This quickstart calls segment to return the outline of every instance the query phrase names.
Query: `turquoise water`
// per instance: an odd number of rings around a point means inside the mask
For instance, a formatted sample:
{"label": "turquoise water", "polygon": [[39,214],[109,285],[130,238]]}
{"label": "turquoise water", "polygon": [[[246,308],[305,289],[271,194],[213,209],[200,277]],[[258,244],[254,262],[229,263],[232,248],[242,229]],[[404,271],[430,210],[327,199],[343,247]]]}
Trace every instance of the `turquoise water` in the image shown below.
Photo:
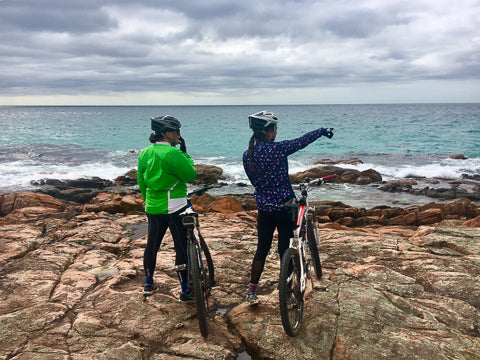
{"label": "turquoise water", "polygon": [[[213,164],[223,168],[227,184],[233,185],[222,190],[240,192],[233,184],[248,183],[241,164],[241,156],[247,147],[251,132],[248,126],[248,115],[263,109],[274,111],[280,119],[277,140],[292,139],[319,127],[335,127],[335,136],[331,139],[322,138],[290,157],[290,172],[294,173],[311,167],[312,161],[325,158],[336,160],[355,157],[359,158],[365,163],[354,167],[360,170],[373,168],[381,173],[385,180],[412,176],[461,178],[463,174],[480,174],[480,104],[388,104],[382,105],[194,106],[122,106],[28,107],[0,106],[0,192],[27,189],[31,181],[43,178],[73,178],[92,176],[112,179],[135,167],[139,150],[149,145],[150,117],[168,114],[176,116],[182,123],[182,134],[187,143],[188,151],[197,163]],[[335,189],[343,194],[355,192],[362,199],[373,198],[371,191],[363,195],[364,189]],[[464,154],[469,160],[452,160],[447,157],[454,154]],[[321,194],[323,199],[329,194]]]}
{"label": "turquoise water", "polygon": [[278,139],[289,139],[319,127],[332,127],[336,129],[334,138],[330,141],[319,141],[304,149],[305,153],[382,153],[463,154],[469,158],[480,157],[480,147],[477,142],[480,135],[480,104],[401,104],[397,105],[337,105],[253,106],[201,106],[121,107],[0,107],[0,122],[2,126],[0,146],[29,143],[70,144],[107,151],[125,151],[131,149],[140,149],[148,145],[147,139],[150,133],[150,117],[168,114],[176,116],[183,123],[182,132],[192,153],[204,156],[224,156],[235,160],[244,151],[250,135],[247,119],[248,114],[267,108],[277,114],[280,119]]}

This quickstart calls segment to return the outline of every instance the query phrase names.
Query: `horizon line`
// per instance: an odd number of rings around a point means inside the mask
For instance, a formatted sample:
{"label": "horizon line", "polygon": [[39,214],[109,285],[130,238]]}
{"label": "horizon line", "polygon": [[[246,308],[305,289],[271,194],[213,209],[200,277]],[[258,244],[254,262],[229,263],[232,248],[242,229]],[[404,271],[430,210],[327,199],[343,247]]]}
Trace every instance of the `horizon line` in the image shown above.
{"label": "horizon line", "polygon": [[341,105],[417,105],[462,104],[480,104],[480,101],[464,102],[465,101],[457,102],[453,101],[451,102],[383,102],[374,103],[376,102],[366,103],[310,103],[298,104],[294,103],[290,104],[80,104],[82,105],[74,104],[51,104],[47,105],[43,104],[25,104],[21,105],[15,104],[0,104],[0,107],[165,107],[186,106],[184,107],[221,106],[318,106]]}

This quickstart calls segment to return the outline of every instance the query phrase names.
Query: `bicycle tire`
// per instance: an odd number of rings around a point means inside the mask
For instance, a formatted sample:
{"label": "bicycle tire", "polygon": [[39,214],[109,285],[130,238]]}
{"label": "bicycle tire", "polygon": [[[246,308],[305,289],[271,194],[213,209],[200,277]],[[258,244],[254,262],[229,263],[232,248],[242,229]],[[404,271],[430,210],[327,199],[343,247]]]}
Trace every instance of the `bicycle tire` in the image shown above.
{"label": "bicycle tire", "polygon": [[304,300],[304,295],[301,291],[300,286],[301,277],[300,260],[298,250],[294,248],[288,248],[285,252],[282,258],[281,264],[279,284],[279,295],[280,311],[282,323],[285,333],[289,336],[294,337],[298,334],[303,316]]}
{"label": "bicycle tire", "polygon": [[210,282],[210,286],[214,286],[215,284],[215,273],[213,261],[208,247],[202,235],[199,232],[200,243],[201,249],[204,255],[204,259],[206,259],[206,268],[208,276],[208,278]]}
{"label": "bicycle tire", "polygon": [[197,318],[198,318],[201,335],[204,337],[208,337],[207,318],[206,306],[205,302],[206,300],[205,289],[206,289],[205,284],[203,284],[201,271],[199,254],[197,245],[192,242],[189,246],[189,258],[190,262],[189,266],[191,273],[192,288],[193,294],[195,300],[197,311]]}
{"label": "bicycle tire", "polygon": [[320,259],[317,245],[317,241],[313,227],[312,219],[307,220],[307,241],[311,256],[316,277],[320,280],[323,275],[322,268]]}

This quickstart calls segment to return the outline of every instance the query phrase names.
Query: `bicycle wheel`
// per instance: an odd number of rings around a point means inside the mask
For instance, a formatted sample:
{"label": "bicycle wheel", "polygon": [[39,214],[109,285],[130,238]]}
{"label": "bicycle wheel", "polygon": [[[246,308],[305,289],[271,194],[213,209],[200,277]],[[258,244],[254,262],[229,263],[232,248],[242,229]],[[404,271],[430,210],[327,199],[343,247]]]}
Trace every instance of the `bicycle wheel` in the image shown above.
{"label": "bicycle wheel", "polygon": [[215,282],[214,277],[215,276],[214,271],[214,267],[212,258],[210,252],[206,243],[202,235],[199,232],[199,234],[201,249],[204,255],[202,258],[206,261],[206,265],[204,260],[204,264],[205,268],[208,275],[208,279],[210,282],[210,286],[214,286]]}
{"label": "bicycle wheel", "polygon": [[297,249],[293,248],[287,249],[282,258],[281,265],[279,285],[279,295],[280,311],[282,323],[285,333],[290,336],[293,337],[297,335],[300,327],[303,314],[304,300],[303,294],[301,290],[301,277],[300,258]]}
{"label": "bicycle wheel", "polygon": [[314,230],[312,221],[310,218],[307,222],[307,240],[316,276],[319,280],[321,278],[323,274],[317,245],[317,241]]}
{"label": "bicycle wheel", "polygon": [[197,315],[199,323],[201,335],[204,337],[208,336],[207,322],[205,284],[203,283],[203,279],[201,271],[199,254],[197,245],[192,243],[189,246],[189,268],[191,277],[192,285],[191,289],[194,297],[197,309]]}

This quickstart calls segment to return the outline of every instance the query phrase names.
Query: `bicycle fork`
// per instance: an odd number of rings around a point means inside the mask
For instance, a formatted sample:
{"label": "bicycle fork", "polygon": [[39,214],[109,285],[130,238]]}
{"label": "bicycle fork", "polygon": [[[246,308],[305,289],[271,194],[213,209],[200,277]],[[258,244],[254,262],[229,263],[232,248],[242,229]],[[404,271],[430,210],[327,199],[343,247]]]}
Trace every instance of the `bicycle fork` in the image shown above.
{"label": "bicycle fork", "polygon": [[[294,237],[290,239],[290,247],[297,248],[299,256],[300,268],[300,288],[303,298],[306,290],[307,276],[306,262],[305,253],[305,246],[304,241],[301,241],[301,229],[296,229],[294,235]],[[294,275],[293,271],[288,280],[291,281]]]}

